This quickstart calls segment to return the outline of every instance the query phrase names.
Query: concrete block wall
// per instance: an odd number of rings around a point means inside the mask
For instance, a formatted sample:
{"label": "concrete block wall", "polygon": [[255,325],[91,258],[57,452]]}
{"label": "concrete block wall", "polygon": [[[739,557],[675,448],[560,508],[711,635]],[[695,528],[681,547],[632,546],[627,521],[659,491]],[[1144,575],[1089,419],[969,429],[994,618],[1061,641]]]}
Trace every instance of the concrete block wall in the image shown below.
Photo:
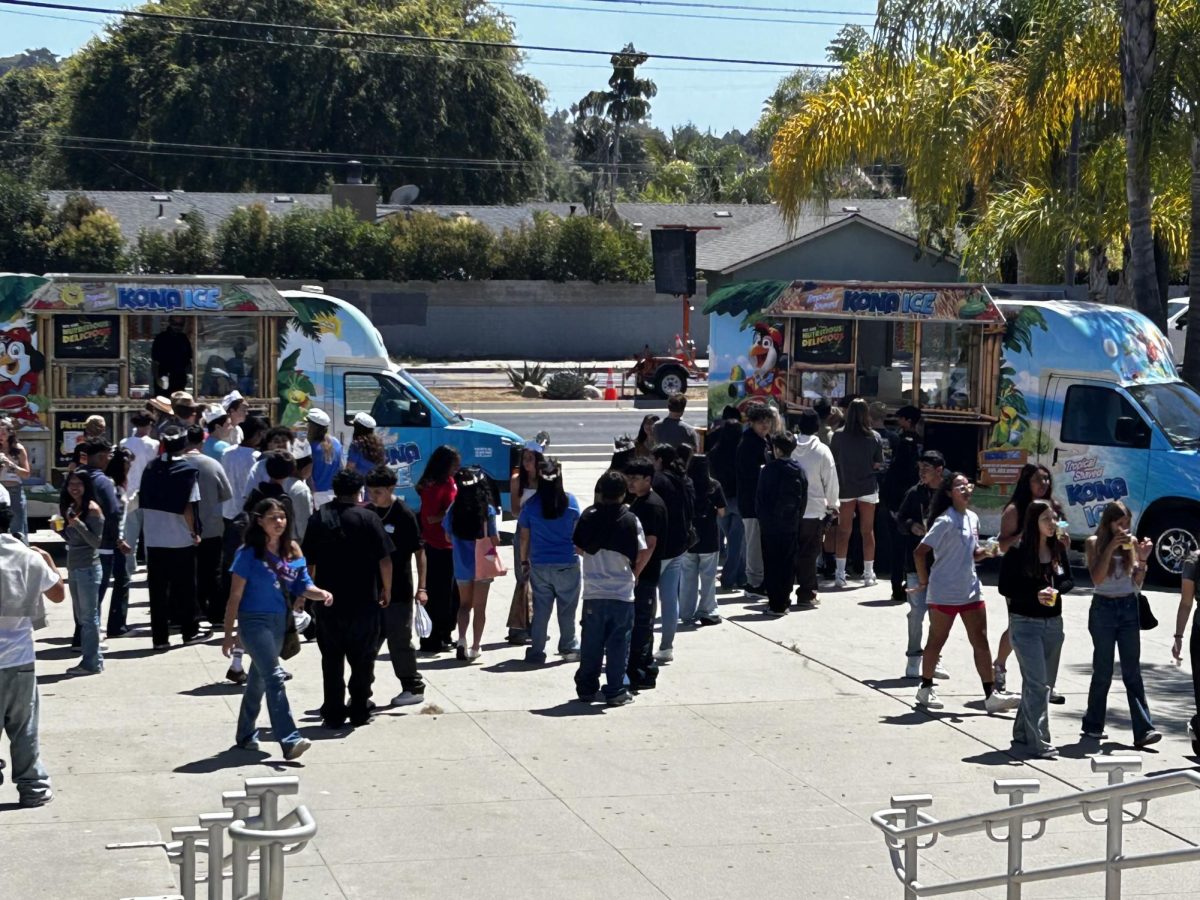
{"label": "concrete block wall", "polygon": [[[671,350],[682,325],[681,302],[674,297],[654,294],[653,285],[595,284],[588,282],[498,281],[464,282],[402,282],[342,280],[328,281],[275,281],[279,290],[319,284],[327,294],[348,301],[363,311],[380,330],[391,356],[423,359],[523,359],[549,361],[606,360],[630,358],[646,344],[656,351]],[[699,356],[707,356],[708,321],[701,311],[706,294],[701,284],[689,320]]]}

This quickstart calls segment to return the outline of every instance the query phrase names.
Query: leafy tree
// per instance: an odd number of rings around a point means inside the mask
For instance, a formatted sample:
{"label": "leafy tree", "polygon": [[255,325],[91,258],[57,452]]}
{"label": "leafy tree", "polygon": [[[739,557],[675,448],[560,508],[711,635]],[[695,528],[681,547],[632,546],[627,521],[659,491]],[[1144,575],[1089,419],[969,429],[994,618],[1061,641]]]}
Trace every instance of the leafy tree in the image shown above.
{"label": "leafy tree", "polygon": [[871,48],[870,34],[862,27],[857,25],[844,25],[837,33],[828,46],[826,52],[827,60],[844,65],[857,58]]}
{"label": "leafy tree", "polygon": [[62,73],[58,68],[44,65],[16,65],[0,76],[0,169],[23,179],[29,179],[41,174],[39,162],[45,142],[44,133],[50,126],[53,105],[62,81]]}
{"label": "leafy tree", "polygon": [[202,216],[197,212],[187,212],[182,215],[183,227],[167,231],[142,231],[138,236],[134,253],[134,264],[140,271],[157,274],[210,274],[215,268],[214,243]]}
{"label": "leafy tree", "polygon": [[118,221],[113,215],[82,195],[70,195],[56,217],[56,232],[48,244],[51,265],[68,272],[93,273],[123,272],[127,263],[125,244]]}
{"label": "leafy tree", "polygon": [[11,272],[41,274],[47,271],[49,259],[48,245],[53,235],[53,216],[42,195],[25,181],[6,174],[0,174],[0,248],[0,270]]}
{"label": "leafy tree", "polygon": [[219,270],[226,274],[239,274],[249,277],[270,277],[274,272],[277,234],[272,231],[270,215],[261,203],[236,210],[218,226],[214,242],[214,251]]}
{"label": "leafy tree", "polygon": [[5,57],[0,57],[0,77],[11,71],[29,68],[45,67],[54,68],[59,65],[60,61],[56,54],[43,47],[24,51],[24,52]]}
{"label": "leafy tree", "polygon": [[[61,149],[56,155],[62,181],[94,188],[141,188],[146,181],[196,190],[251,188],[308,192],[326,183],[338,161],[353,153],[378,161],[381,180],[416,180],[430,202],[506,203],[538,193],[542,184],[544,88],[519,71],[519,52],[501,47],[453,48],[212,24],[197,30],[165,30],[160,22],[125,18],[70,59],[58,127],[65,133],[100,138],[290,150],[327,156],[305,164],[260,154],[166,148],[149,155],[131,149]],[[150,7],[160,13],[509,42],[513,24],[481,0],[389,0],[368,4],[342,0],[165,0]],[[438,158],[519,160],[527,164],[490,167],[437,162]],[[428,164],[399,160],[430,157]]]}

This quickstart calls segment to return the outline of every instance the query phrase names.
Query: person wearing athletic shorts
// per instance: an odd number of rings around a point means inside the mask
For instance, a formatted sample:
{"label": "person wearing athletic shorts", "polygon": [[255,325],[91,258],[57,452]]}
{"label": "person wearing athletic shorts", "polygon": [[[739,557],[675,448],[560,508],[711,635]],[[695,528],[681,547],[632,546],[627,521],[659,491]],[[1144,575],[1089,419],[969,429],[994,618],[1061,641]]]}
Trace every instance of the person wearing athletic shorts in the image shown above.
{"label": "person wearing athletic shorts", "polygon": [[[987,712],[994,713],[1017,708],[1020,702],[1018,697],[994,690],[991,655],[987,639],[987,617],[975,564],[990,553],[979,545],[979,519],[968,507],[974,486],[961,473],[947,472],[932,502],[929,528],[914,553],[914,562],[918,577],[918,589],[926,589],[930,628],[922,659],[921,684],[916,697],[917,705],[937,710],[944,706],[933,687],[934,669],[956,617],[961,617],[974,653],[974,659],[982,684]],[[929,553],[935,555],[931,571],[928,565]]]}

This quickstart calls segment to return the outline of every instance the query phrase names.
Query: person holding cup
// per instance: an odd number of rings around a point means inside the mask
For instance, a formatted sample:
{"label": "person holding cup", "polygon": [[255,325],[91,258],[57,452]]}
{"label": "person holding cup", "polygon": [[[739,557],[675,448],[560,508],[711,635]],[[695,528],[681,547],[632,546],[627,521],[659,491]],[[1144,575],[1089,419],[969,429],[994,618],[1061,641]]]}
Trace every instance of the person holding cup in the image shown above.
{"label": "person holding cup", "polygon": [[1140,748],[1161,741],[1161,734],[1155,730],[1150,715],[1140,668],[1140,631],[1138,595],[1146,574],[1146,562],[1153,548],[1151,540],[1138,541],[1130,532],[1132,514],[1122,501],[1112,501],[1105,507],[1095,534],[1087,540],[1085,547],[1088,568],[1094,585],[1094,595],[1089,614],[1089,629],[1093,642],[1093,662],[1087,709],[1082,722],[1083,736],[1095,740],[1103,739],[1108,694],[1113,675],[1115,649],[1119,650],[1122,680],[1125,685],[1136,747]]}
{"label": "person holding cup", "polygon": [[1052,687],[1056,680],[1063,638],[1061,592],[1071,576],[1065,548],[1057,536],[1058,513],[1050,502],[1038,498],[1027,505],[1023,531],[1019,543],[1014,543],[1003,556],[999,576],[999,589],[1008,606],[1011,642],[1022,674],[1021,698],[1013,728],[1013,742],[1024,746],[1031,754],[1044,759],[1057,757],[1058,751],[1051,741],[1048,708]]}

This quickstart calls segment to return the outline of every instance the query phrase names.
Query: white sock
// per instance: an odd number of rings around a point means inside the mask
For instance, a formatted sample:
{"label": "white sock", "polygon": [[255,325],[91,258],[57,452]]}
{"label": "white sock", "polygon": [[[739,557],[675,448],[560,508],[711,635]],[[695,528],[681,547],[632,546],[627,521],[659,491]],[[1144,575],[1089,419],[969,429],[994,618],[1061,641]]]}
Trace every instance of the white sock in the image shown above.
{"label": "white sock", "polygon": [[838,558],[840,559],[835,559],[836,577],[840,578],[844,578],[846,574],[846,564],[847,562],[845,558]]}
{"label": "white sock", "polygon": [[240,672],[243,671],[243,660],[244,650],[241,648],[235,648],[232,650],[231,663],[231,669],[236,672]]}
{"label": "white sock", "polygon": [[875,578],[874,565],[874,561],[864,561],[864,578]]}

